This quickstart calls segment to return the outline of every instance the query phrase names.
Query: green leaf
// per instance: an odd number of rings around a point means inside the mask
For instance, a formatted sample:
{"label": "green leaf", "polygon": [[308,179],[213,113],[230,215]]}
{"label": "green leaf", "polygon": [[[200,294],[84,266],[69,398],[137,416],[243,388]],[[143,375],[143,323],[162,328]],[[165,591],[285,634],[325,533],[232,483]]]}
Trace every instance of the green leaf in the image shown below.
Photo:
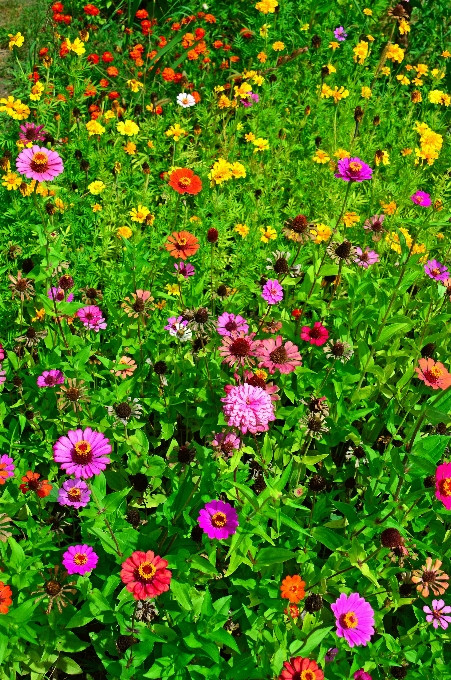
{"label": "green leaf", "polygon": [[440,435],[431,435],[416,441],[412,449],[412,454],[421,457],[425,457],[430,461],[435,464],[440,460],[445,450],[449,444],[451,437]]}
{"label": "green leaf", "polygon": [[175,598],[180,605],[185,609],[189,611],[192,609],[191,601],[190,588],[187,584],[181,583],[172,579],[170,588]]}
{"label": "green leaf", "polygon": [[58,669],[69,675],[77,675],[83,672],[82,668],[72,659],[66,656],[60,656],[55,665]]}
{"label": "green leaf", "polygon": [[218,573],[216,569],[209,561],[204,558],[197,555],[193,555],[189,561],[193,566],[195,568],[205,573],[217,575]]}
{"label": "green leaf", "polygon": [[304,657],[306,656],[320,645],[322,641],[328,634],[332,630],[333,626],[329,626],[331,627],[320,628],[313,631],[309,636],[299,651],[300,655]]}
{"label": "green leaf", "polygon": [[312,532],[312,536],[319,542],[326,546],[328,548],[333,551],[341,547],[345,541],[344,537],[329,529],[322,527],[315,527]]}
{"label": "green leaf", "polygon": [[268,566],[285,562],[296,557],[296,555],[293,551],[281,548],[263,548],[258,553],[256,563],[254,566],[254,570],[258,571],[261,566]]}

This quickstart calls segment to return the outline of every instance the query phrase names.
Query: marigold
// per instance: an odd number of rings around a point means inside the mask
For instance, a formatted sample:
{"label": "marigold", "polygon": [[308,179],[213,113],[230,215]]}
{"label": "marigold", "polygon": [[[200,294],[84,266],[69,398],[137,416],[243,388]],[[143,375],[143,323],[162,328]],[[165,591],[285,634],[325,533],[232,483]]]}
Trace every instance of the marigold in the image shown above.
{"label": "marigold", "polygon": [[330,156],[324,150],[318,149],[317,149],[314,156],[312,158],[313,161],[319,164],[325,164],[329,162],[330,160]]}
{"label": "marigold", "polygon": [[346,227],[352,227],[360,221],[360,217],[357,213],[350,211],[348,211],[343,215],[342,220]]}
{"label": "marigold", "polygon": [[327,225],[319,223],[319,224],[314,225],[314,228],[310,230],[310,234],[312,235],[314,243],[318,244],[325,241],[329,240],[332,234],[332,229]]}
{"label": "marigold", "polygon": [[264,14],[274,13],[276,8],[279,4],[277,0],[260,0],[260,1],[256,3],[255,8],[259,11]]}
{"label": "marigold", "polygon": [[165,130],[165,135],[169,137],[173,137],[174,141],[178,141],[181,137],[186,135],[188,133],[177,123],[176,123],[170,127],[166,132]]}
{"label": "marigold", "polygon": [[88,190],[89,190],[91,194],[96,195],[101,194],[107,186],[101,181],[94,181],[88,185]]}
{"label": "marigold", "polygon": [[360,63],[358,64],[363,65],[368,54],[368,42],[364,41],[360,41],[357,46],[353,48],[354,56],[354,61]]}
{"label": "marigold", "polygon": [[10,172],[2,177],[2,185],[8,189],[6,190],[16,190],[21,184],[23,180],[20,176],[13,172]]}
{"label": "marigold", "polygon": [[117,130],[121,135],[126,136],[132,136],[137,135],[140,129],[137,124],[130,120],[124,120],[126,121],[121,121],[116,125]]}
{"label": "marigold", "polygon": [[130,216],[132,221],[142,223],[145,221],[150,212],[148,208],[140,204],[139,203],[138,208],[134,208],[129,212],[129,216]]}
{"label": "marigold", "polygon": [[23,44],[25,39],[23,35],[19,32],[16,35],[8,34],[9,39],[10,38],[8,46],[11,51],[14,47],[18,47],[20,48]]}
{"label": "marigold", "polygon": [[249,231],[249,227],[245,224],[238,223],[234,228],[235,231],[244,239],[248,235]]}
{"label": "marigold", "polygon": [[260,227],[260,231],[262,235],[260,239],[263,243],[267,243],[271,240],[275,240],[277,237],[277,231],[273,228],[270,226],[264,227],[266,228]]}
{"label": "marigold", "polygon": [[86,129],[88,132],[90,137],[94,135],[101,135],[105,132],[105,128],[99,123],[95,120],[90,120],[86,125]]}
{"label": "marigold", "polygon": [[296,604],[302,600],[305,596],[305,592],[304,588],[306,584],[299,575],[287,576],[282,582],[280,587],[281,593],[281,598],[288,599],[290,603]]}
{"label": "marigold", "polygon": [[116,232],[117,237],[119,238],[121,237],[125,239],[129,239],[133,234],[132,230],[128,227],[127,226],[123,226],[123,227],[118,228]]}
{"label": "marigold", "polygon": [[405,51],[397,44],[389,44],[386,53],[386,58],[391,61],[401,63],[404,57]]}
{"label": "marigold", "polygon": [[232,164],[220,157],[214,164],[208,176],[213,184],[220,184],[231,179],[233,175],[232,172]]}
{"label": "marigold", "polygon": [[281,41],[277,41],[273,43],[272,48],[275,51],[283,51],[285,48],[285,44]]}

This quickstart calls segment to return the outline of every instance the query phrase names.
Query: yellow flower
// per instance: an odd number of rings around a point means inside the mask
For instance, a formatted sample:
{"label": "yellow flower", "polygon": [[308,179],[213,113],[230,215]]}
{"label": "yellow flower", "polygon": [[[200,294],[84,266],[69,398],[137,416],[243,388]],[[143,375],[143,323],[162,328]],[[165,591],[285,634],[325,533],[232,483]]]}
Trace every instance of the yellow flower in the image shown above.
{"label": "yellow flower", "polygon": [[339,148],[333,155],[339,159],[348,158],[352,155],[347,151],[345,149]]}
{"label": "yellow flower", "polygon": [[358,223],[360,221],[360,217],[356,213],[351,211],[348,211],[343,215],[342,220],[346,227],[351,227]]}
{"label": "yellow flower", "polygon": [[259,33],[261,37],[266,38],[268,35],[269,30],[271,26],[271,25],[266,23],[261,26]]}
{"label": "yellow flower", "polygon": [[390,68],[386,66],[382,68],[381,71],[383,75],[388,76],[390,75]]}
{"label": "yellow flower", "polygon": [[173,295],[180,296],[180,288],[178,284],[168,284],[165,286],[168,293],[169,295]]}
{"label": "yellow flower", "polygon": [[368,34],[366,37],[369,42],[373,42],[375,39],[372,35]]}
{"label": "yellow flower", "polygon": [[425,123],[416,122],[414,128],[420,136],[420,148],[415,149],[416,159],[415,164],[419,164],[420,160],[424,160],[431,166],[438,157],[443,144],[443,138],[440,134],[436,133]]}
{"label": "yellow flower", "polygon": [[247,82],[245,81],[238,86],[234,86],[235,97],[245,97],[249,94],[248,93],[252,91],[252,86]]}
{"label": "yellow flower", "polygon": [[310,27],[309,23],[304,23],[306,24],[303,24],[300,28],[301,31],[308,31]]}
{"label": "yellow flower", "polygon": [[364,8],[363,11],[363,13],[367,16],[372,16],[373,14],[372,10],[368,8]]}
{"label": "yellow flower", "polygon": [[218,85],[214,87],[214,92],[216,93],[223,92],[225,88],[222,85]]}
{"label": "yellow flower", "polygon": [[42,321],[44,318],[46,313],[44,308],[38,309],[35,308],[36,317],[32,318],[32,322],[38,321]]}
{"label": "yellow flower", "polygon": [[109,110],[105,112],[104,117],[105,121],[108,121],[116,117],[115,113],[113,111]]}
{"label": "yellow flower", "polygon": [[27,118],[30,114],[30,110],[28,106],[22,103],[20,99],[14,100],[14,96],[10,96],[7,98],[1,98],[0,101],[0,112],[4,111],[11,117],[16,120],[22,120]]}
{"label": "yellow flower", "polygon": [[435,68],[431,70],[431,75],[434,79],[439,80],[440,80],[445,76],[445,72],[444,71],[437,68]]}
{"label": "yellow flower", "polygon": [[405,157],[412,154],[413,152],[414,151],[410,148],[404,148],[400,150],[401,156]]}
{"label": "yellow flower", "polygon": [[310,232],[313,238],[314,243],[318,244],[325,241],[329,240],[332,234],[332,229],[327,225],[319,223],[315,225],[314,229],[310,230]]}
{"label": "yellow flower", "polygon": [[228,108],[230,107],[232,102],[231,101],[227,96],[223,94],[219,97],[218,102],[218,107],[221,109]]}
{"label": "yellow flower", "polygon": [[245,133],[244,137],[247,143],[248,142],[253,142],[256,138],[254,134],[255,133],[250,132],[246,134]]}
{"label": "yellow flower", "polygon": [[404,57],[405,51],[397,44],[389,44],[386,53],[386,58],[393,62],[397,61],[395,62],[401,63]]}
{"label": "yellow flower", "polygon": [[216,184],[220,184],[231,179],[233,175],[232,174],[232,164],[224,159],[220,158],[214,163],[213,167],[208,176],[212,183]]}
{"label": "yellow flower", "polygon": [[23,45],[24,41],[24,37],[19,31],[16,35],[8,34],[9,39],[10,37],[9,44],[9,49],[12,50],[14,46],[18,47],[19,48]]}
{"label": "yellow flower", "polygon": [[438,90],[433,90],[429,92],[428,98],[430,102],[435,104],[439,104],[443,105],[447,107],[451,104],[451,97],[446,93],[442,91]]}
{"label": "yellow flower", "polygon": [[233,162],[231,170],[232,170],[232,174],[235,179],[242,178],[246,177],[246,170],[244,166],[239,162]]}
{"label": "yellow flower", "polygon": [[410,84],[410,80],[405,76],[406,75],[400,74],[396,76],[396,79],[403,85],[408,85]]}
{"label": "yellow flower", "polygon": [[411,31],[410,26],[405,20],[406,19],[402,19],[399,23],[399,31],[400,35],[404,35]]}
{"label": "yellow flower", "polygon": [[127,80],[127,84],[131,91],[135,93],[139,92],[140,89],[144,87],[143,83],[140,82],[135,79],[129,79],[131,80]]}
{"label": "yellow flower", "polygon": [[339,42],[333,41],[332,40],[329,44],[329,48],[333,50],[334,51],[340,47],[340,46]]}
{"label": "yellow flower", "polygon": [[450,52],[447,50],[446,50],[441,53],[441,54],[442,57],[446,58],[450,58],[451,56],[451,52]]}
{"label": "yellow flower", "polygon": [[129,213],[130,217],[131,217],[132,221],[142,223],[145,221],[150,212],[148,208],[139,204],[137,209],[133,208]]}
{"label": "yellow flower", "polygon": [[101,135],[105,132],[105,128],[99,123],[95,120],[91,120],[87,123],[86,124],[86,128],[88,132],[90,137],[97,134],[97,135]]}
{"label": "yellow flower", "polygon": [[165,130],[165,135],[169,137],[173,137],[174,141],[177,142],[180,138],[181,137],[187,134],[185,130],[177,123],[176,123],[170,127],[166,132]]}
{"label": "yellow flower", "polygon": [[254,153],[256,153],[260,151],[264,151],[269,149],[269,141],[260,137],[254,140],[253,139],[254,149]]}
{"label": "yellow flower", "polygon": [[29,96],[31,100],[35,101],[39,101],[45,88],[43,84],[39,81],[35,83],[31,89],[31,92]]}
{"label": "yellow flower", "polygon": [[427,75],[428,71],[428,67],[426,64],[420,63],[418,65],[414,66],[413,67],[419,77],[426,75]]}
{"label": "yellow flower", "polygon": [[258,2],[257,2],[255,6],[255,8],[259,11],[264,14],[273,13],[275,12],[275,8],[279,5],[277,0],[262,0]]}
{"label": "yellow flower", "polygon": [[88,185],[88,190],[89,190],[91,194],[96,195],[101,194],[107,186],[101,181],[95,181]]}
{"label": "yellow flower", "polygon": [[56,208],[63,213],[67,206],[64,203],[59,197],[56,197],[54,201]]}
{"label": "yellow flower", "polygon": [[128,227],[127,226],[123,226],[123,227],[118,228],[116,232],[117,237],[120,238],[129,239],[133,234],[132,230]]}
{"label": "yellow flower", "polygon": [[20,186],[22,182],[22,178],[14,172],[10,172],[2,177],[2,185],[8,189],[8,191],[15,190]]}
{"label": "yellow flower", "polygon": [[135,155],[136,153],[136,148],[137,148],[135,143],[129,141],[126,144],[123,148],[126,154],[127,153],[129,155]]}
{"label": "yellow flower", "polygon": [[102,206],[99,204],[97,203],[92,206],[92,210],[94,213],[98,212],[102,210]]}
{"label": "yellow flower", "polygon": [[333,91],[331,91],[331,96],[333,97],[335,105],[339,101],[344,98],[347,98],[349,95],[349,90],[345,89],[343,86],[338,89],[336,85]]}
{"label": "yellow flower", "polygon": [[362,66],[368,54],[368,42],[364,41],[360,41],[357,46],[353,48],[354,56],[354,61],[359,63]]}
{"label": "yellow flower", "polygon": [[265,82],[265,78],[263,76],[259,75],[254,75],[252,79],[252,82],[258,86],[260,86]]}
{"label": "yellow flower", "polygon": [[140,129],[138,125],[134,122],[130,120],[126,120],[118,123],[116,128],[119,133],[124,136],[132,136],[137,135]]}
{"label": "yellow flower", "polygon": [[249,231],[249,227],[245,224],[240,223],[235,226],[234,230],[244,239],[248,235]]}
{"label": "yellow flower", "polygon": [[328,98],[332,96],[332,94],[333,90],[325,83],[322,84],[322,85],[320,94],[321,98]]}
{"label": "yellow flower", "polygon": [[439,231],[436,235],[436,238],[441,240],[444,239],[444,234],[440,232]]}
{"label": "yellow flower", "polygon": [[329,72],[329,74],[336,73],[337,71],[335,67],[330,63],[328,63],[327,66],[327,68]]}
{"label": "yellow flower", "polygon": [[285,48],[285,44],[281,41],[277,41],[273,43],[272,48],[275,51],[283,51]]}
{"label": "yellow flower", "polygon": [[77,38],[72,42],[68,39],[65,41],[68,49],[73,52],[79,56],[83,55],[86,51],[83,43],[79,38]]}
{"label": "yellow flower", "polygon": [[242,75],[242,76],[245,80],[253,78],[256,74],[257,72],[254,70],[245,70]]}
{"label": "yellow flower", "polygon": [[423,85],[423,80],[421,78],[415,77],[412,81],[413,84],[416,85],[420,86]]}
{"label": "yellow flower", "polygon": [[390,201],[389,203],[385,203],[382,201],[380,201],[381,206],[387,215],[394,215],[397,209],[397,205],[395,201]]}
{"label": "yellow flower", "polygon": [[196,222],[200,224],[202,223],[201,219],[198,216],[194,215],[189,218],[190,223],[191,222]]}
{"label": "yellow flower", "polygon": [[267,56],[265,52],[262,51],[258,53],[257,58],[260,63],[265,63],[267,60]]}
{"label": "yellow flower", "polygon": [[260,231],[262,235],[260,239],[261,242],[267,243],[271,240],[275,240],[277,237],[277,231],[270,226],[266,226],[268,227],[262,228],[261,226]]}
{"label": "yellow flower", "polygon": [[325,164],[329,162],[330,160],[330,156],[324,151],[320,149],[317,149],[312,159],[315,162],[319,164]]}
{"label": "yellow flower", "polygon": [[368,99],[371,98],[372,94],[371,88],[364,86],[363,86],[361,90],[361,94],[362,98]]}
{"label": "yellow flower", "polygon": [[[388,232],[385,237],[385,241],[390,244],[390,248],[400,255],[401,252],[401,242],[399,236],[396,232]],[[400,226],[400,231],[403,235],[405,239],[407,247],[409,250],[412,244],[412,239],[407,229]]]}
{"label": "yellow flower", "polygon": [[375,161],[377,166],[379,166],[381,162],[384,166],[390,164],[388,151],[383,150],[381,151],[377,151],[375,155]]}

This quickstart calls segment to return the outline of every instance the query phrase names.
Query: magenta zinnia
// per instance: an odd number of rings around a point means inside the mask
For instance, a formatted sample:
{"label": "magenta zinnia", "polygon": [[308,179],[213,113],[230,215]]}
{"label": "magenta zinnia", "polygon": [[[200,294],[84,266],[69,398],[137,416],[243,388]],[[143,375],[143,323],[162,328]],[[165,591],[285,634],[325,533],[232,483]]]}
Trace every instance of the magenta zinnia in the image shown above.
{"label": "magenta zinnia", "polygon": [[15,467],[14,462],[12,458],[6,454],[0,455],[0,485],[4,485],[6,480],[7,479],[14,476],[14,471]]}
{"label": "magenta zinnia", "polygon": [[38,181],[50,181],[62,173],[64,168],[62,160],[58,153],[33,144],[32,148],[25,148],[19,155],[16,160],[16,166],[19,173],[30,179]]}
{"label": "magenta zinnia", "polygon": [[281,285],[277,279],[269,279],[265,284],[262,291],[262,297],[269,305],[273,305],[279,303],[283,298],[283,289]]}
{"label": "magenta zinnia", "polygon": [[86,479],[98,474],[105,469],[110,462],[108,455],[112,449],[109,440],[102,433],[95,431],[88,427],[84,430],[78,429],[74,431],[70,430],[67,435],[60,437],[53,447],[55,462],[60,463],[62,468],[68,474],[72,474],[76,477]]}
{"label": "magenta zinnia", "polygon": [[241,316],[226,312],[225,312],[219,316],[217,322],[217,332],[222,336],[226,336],[230,337],[236,334],[242,333],[247,334],[249,329],[247,321]]}
{"label": "magenta zinnia", "polygon": [[89,488],[84,480],[78,479],[73,480],[71,479],[65,481],[59,490],[58,503],[63,506],[67,505],[76,508],[85,507],[89,502],[91,493]]}
{"label": "magenta zinnia", "polygon": [[260,387],[255,387],[245,382],[244,384],[230,387],[228,386],[226,397],[220,400],[224,403],[223,410],[229,427],[238,427],[244,435],[248,432],[254,433],[267,431],[269,422],[275,420],[273,403],[270,396],[265,390]]}
{"label": "magenta zinnia", "polygon": [[94,305],[90,305],[85,307],[81,308],[76,312],[76,316],[80,319],[84,326],[97,332],[101,329],[105,329],[107,325],[102,315],[100,308]]}
{"label": "magenta zinnia", "polygon": [[272,375],[278,369],[280,373],[287,374],[293,372],[297,366],[302,365],[302,358],[296,345],[289,341],[283,344],[283,339],[280,335],[273,339],[271,338],[262,340],[258,351],[259,367],[267,368]]}
{"label": "magenta zinnia", "polygon": [[340,596],[331,607],[336,619],[337,630],[336,632],[338,637],[344,637],[351,648],[355,646],[361,645],[365,646],[374,633],[374,611],[368,602],[357,593],[352,593],[348,596],[342,592]]}
{"label": "magenta zinnia", "polygon": [[65,377],[63,373],[58,369],[50,369],[52,370],[44,371],[37,379],[37,386],[42,388],[51,387],[65,383]]}
{"label": "magenta zinnia", "polygon": [[315,322],[312,328],[305,326],[302,327],[300,336],[302,340],[306,341],[313,345],[320,346],[324,344],[328,340],[329,334],[328,330],[319,322]]}
{"label": "magenta zinnia", "polygon": [[340,178],[345,181],[360,182],[371,179],[373,170],[365,163],[360,158],[355,157],[353,158],[344,158],[338,161],[338,173],[334,174],[336,178]]}
{"label": "magenta zinnia", "polygon": [[443,504],[447,510],[451,510],[451,463],[443,463],[437,467],[435,476],[436,486],[436,496]]}
{"label": "magenta zinnia", "polygon": [[98,556],[89,545],[84,544],[69,547],[67,551],[64,553],[62,562],[69,575],[76,574],[83,575],[93,570],[96,566],[98,561]]}
{"label": "magenta zinnia", "polygon": [[231,535],[236,533],[236,529],[239,524],[237,512],[230,504],[219,500],[214,500],[207,503],[200,511],[198,518],[199,525],[210,539],[226,539]]}
{"label": "magenta zinnia", "polygon": [[427,262],[424,266],[424,270],[427,275],[431,278],[437,281],[445,281],[451,275],[448,271],[446,266],[434,259]]}

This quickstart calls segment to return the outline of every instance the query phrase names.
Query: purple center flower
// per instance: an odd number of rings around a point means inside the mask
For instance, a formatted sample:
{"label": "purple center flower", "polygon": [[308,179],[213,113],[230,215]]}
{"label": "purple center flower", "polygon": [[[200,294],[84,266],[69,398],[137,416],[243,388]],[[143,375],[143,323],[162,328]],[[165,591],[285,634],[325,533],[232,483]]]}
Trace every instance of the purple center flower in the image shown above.
{"label": "purple center flower", "polygon": [[424,270],[427,275],[431,278],[437,281],[443,281],[450,277],[450,273],[448,272],[447,267],[436,260],[432,259],[427,262],[424,266]]}

